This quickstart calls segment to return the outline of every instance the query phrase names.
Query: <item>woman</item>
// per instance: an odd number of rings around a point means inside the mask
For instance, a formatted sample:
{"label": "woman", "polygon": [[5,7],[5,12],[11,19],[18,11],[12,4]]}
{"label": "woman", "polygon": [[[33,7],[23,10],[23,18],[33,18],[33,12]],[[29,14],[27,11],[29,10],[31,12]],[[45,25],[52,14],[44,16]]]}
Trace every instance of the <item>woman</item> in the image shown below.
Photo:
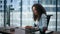
{"label": "woman", "polygon": [[47,28],[47,23],[46,12],[42,5],[40,4],[34,4],[32,7],[33,15],[34,25],[35,23],[36,27],[28,26],[24,27],[27,29],[34,30],[38,30],[39,29],[41,34],[45,34],[45,32]]}
{"label": "woman", "polygon": [[33,14],[33,18],[35,23],[37,26],[36,27],[40,29],[40,33],[43,34],[45,34],[45,30],[47,29],[47,23],[46,12],[42,5],[40,4],[34,4],[32,7]]}

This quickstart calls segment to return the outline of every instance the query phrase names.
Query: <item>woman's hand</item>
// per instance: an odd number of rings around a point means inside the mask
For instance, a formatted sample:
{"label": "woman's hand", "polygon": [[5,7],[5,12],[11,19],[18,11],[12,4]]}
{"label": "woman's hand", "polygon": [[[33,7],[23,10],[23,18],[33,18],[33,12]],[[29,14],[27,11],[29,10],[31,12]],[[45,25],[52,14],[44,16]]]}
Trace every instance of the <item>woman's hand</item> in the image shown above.
{"label": "woman's hand", "polygon": [[47,29],[47,27],[43,27],[43,28],[44,33]]}
{"label": "woman's hand", "polygon": [[31,26],[27,26],[24,28],[30,29],[34,27]]}

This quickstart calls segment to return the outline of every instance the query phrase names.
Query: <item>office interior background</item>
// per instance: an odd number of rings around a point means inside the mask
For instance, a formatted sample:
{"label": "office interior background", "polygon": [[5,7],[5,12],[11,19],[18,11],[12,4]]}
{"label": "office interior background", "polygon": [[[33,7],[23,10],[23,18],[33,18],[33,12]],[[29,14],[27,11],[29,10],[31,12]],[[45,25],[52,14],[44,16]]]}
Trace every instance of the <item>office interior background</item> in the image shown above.
{"label": "office interior background", "polygon": [[54,31],[60,31],[60,0],[0,0],[0,27],[9,27],[7,26],[14,27],[22,27],[29,26],[33,25],[33,18],[32,14],[33,16],[32,9],[32,5],[36,3],[39,3],[40,4],[45,8],[47,15],[54,15],[52,16],[51,16],[49,24],[48,29]]}

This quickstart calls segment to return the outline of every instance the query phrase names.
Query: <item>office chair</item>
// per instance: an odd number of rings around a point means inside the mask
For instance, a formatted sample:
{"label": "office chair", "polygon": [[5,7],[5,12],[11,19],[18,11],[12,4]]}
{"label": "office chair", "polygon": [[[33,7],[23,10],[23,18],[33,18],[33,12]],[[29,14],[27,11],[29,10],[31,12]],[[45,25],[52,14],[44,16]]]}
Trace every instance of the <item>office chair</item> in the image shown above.
{"label": "office chair", "polygon": [[[48,28],[48,27],[51,16],[54,16],[52,15],[47,15],[47,30]],[[48,32],[45,32],[45,34],[50,34],[54,32],[52,31]]]}

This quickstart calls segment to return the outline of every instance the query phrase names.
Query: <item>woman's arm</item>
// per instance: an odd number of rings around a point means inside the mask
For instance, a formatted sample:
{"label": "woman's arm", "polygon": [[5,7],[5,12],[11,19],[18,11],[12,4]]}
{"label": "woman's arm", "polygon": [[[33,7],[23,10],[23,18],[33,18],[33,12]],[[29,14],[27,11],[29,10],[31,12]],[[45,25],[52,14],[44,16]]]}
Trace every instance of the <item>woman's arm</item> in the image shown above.
{"label": "woman's arm", "polygon": [[39,22],[39,28],[43,31],[45,31],[47,28],[47,16],[44,14],[42,14],[42,15]]}
{"label": "woman's arm", "polygon": [[45,32],[47,29],[47,17],[44,13],[42,16],[42,23],[43,31]]}

